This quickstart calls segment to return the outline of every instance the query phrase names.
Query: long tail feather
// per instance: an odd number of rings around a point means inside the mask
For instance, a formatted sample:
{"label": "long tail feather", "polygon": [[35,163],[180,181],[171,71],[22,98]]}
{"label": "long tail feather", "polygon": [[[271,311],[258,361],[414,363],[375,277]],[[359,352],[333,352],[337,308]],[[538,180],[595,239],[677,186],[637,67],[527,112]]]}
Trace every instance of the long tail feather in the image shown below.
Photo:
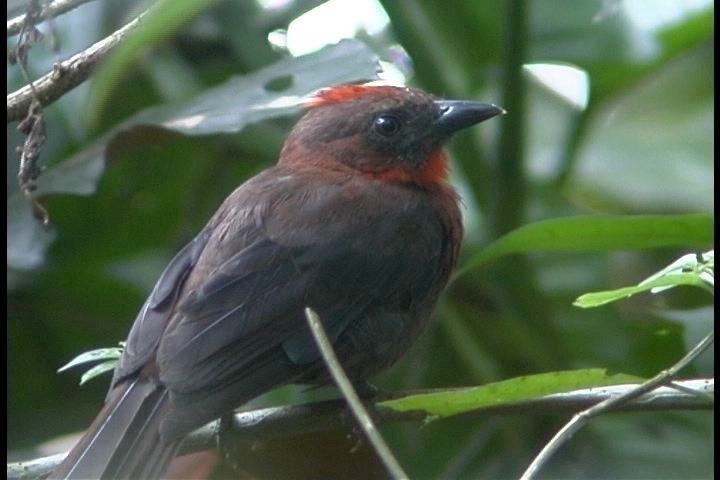
{"label": "long tail feather", "polygon": [[168,394],[165,389],[148,379],[139,378],[130,382],[118,385],[109,396],[105,405],[85,434],[64,460],[50,476],[49,479],[86,479],[159,478],[164,473],[177,450],[179,442],[165,444],[160,440],[159,426],[169,406]]}

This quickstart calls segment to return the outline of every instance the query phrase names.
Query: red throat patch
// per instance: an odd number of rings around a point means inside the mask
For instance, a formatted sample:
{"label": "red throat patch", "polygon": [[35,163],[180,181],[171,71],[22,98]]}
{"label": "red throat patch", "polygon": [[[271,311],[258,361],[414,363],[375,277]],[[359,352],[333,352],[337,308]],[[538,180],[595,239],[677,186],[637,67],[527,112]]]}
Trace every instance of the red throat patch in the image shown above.
{"label": "red throat patch", "polygon": [[449,160],[446,152],[441,148],[431,153],[423,168],[421,170],[421,175],[423,182],[427,184],[440,183],[446,181],[449,173]]}
{"label": "red throat patch", "polygon": [[427,187],[444,183],[447,179],[449,168],[448,157],[443,149],[438,149],[431,154],[422,167],[418,169],[403,168],[399,167],[377,172],[368,172],[364,175],[390,183],[413,183],[418,185]]}

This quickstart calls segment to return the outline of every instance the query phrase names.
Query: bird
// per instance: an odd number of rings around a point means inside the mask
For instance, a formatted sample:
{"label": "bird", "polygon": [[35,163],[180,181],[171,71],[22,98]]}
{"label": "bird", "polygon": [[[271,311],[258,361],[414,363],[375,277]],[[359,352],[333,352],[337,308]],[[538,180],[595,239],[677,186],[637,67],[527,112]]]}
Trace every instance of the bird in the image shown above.
{"label": "bird", "polygon": [[275,388],[288,384],[327,385],[332,381],[306,322],[304,312],[306,306],[316,311],[348,377],[359,385],[397,361],[427,327],[433,310],[456,265],[463,235],[459,196],[448,181],[449,159],[443,147],[456,132],[506,112],[501,108],[485,102],[440,99],[418,88],[370,84],[344,84],[318,90],[303,101],[306,111],[287,135],[276,164],[244,182],[228,196],[202,230],[170,261],[135,319],[100,413],[50,478],[161,478],[186,434]]}

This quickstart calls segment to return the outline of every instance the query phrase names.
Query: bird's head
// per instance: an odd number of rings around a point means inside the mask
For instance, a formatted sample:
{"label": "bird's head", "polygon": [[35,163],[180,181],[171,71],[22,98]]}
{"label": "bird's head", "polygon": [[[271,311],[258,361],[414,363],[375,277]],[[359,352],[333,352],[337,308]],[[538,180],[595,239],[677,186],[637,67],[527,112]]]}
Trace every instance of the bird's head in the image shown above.
{"label": "bird's head", "polygon": [[458,131],[505,112],[495,105],[469,101],[452,101],[440,100],[421,90],[391,86],[343,85],[319,91],[306,102],[309,111],[300,119],[287,139],[280,158],[281,163],[300,163],[338,164],[356,171],[360,174],[393,182],[431,184],[443,181],[447,173],[447,159],[442,149],[443,144]]}

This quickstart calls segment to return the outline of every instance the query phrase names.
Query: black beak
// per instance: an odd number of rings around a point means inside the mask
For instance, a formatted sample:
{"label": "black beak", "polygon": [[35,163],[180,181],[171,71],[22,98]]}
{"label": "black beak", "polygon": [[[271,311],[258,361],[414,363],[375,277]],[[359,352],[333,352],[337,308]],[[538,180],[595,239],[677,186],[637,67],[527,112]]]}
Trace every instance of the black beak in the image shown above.
{"label": "black beak", "polygon": [[458,131],[494,117],[500,114],[506,114],[505,110],[495,105],[469,101],[443,101],[434,101],[440,112],[440,117],[436,120],[434,124],[439,134],[446,135],[451,135]]}

